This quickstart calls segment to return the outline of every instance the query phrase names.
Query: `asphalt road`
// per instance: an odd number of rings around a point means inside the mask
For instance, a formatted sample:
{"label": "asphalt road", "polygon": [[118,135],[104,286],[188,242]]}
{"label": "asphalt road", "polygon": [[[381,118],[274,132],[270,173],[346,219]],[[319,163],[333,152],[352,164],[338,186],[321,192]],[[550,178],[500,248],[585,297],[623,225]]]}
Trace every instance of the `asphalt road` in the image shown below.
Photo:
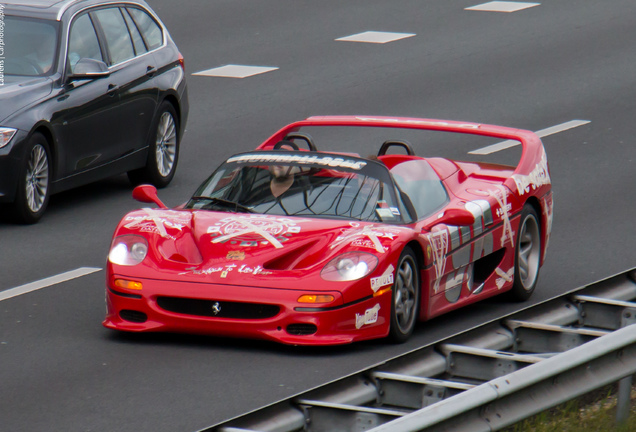
{"label": "asphalt road", "polygon": [[[537,6],[511,13],[464,10],[480,3],[469,0],[438,1],[336,0],[216,0],[149,0],[166,23],[187,61],[191,111],[176,178],[159,196],[170,206],[183,202],[219,162],[234,152],[252,149],[284,124],[310,115],[353,114],[428,117],[498,124],[538,131],[579,118],[591,123],[544,138],[553,180],[555,211],[550,248],[532,304],[636,266],[634,215],[636,208],[636,87],[633,80],[636,75],[636,4],[631,0],[548,0]],[[169,335],[121,336],[103,328],[104,271],[99,271],[0,302],[0,431],[194,431],[356,371],[524,306],[492,300],[420,325],[410,342],[397,346],[378,341],[336,348],[304,349],[259,342]],[[47,214],[37,226],[15,226],[0,221],[0,290],[6,290],[81,267],[103,268],[113,229],[122,214],[141,205],[132,200],[125,175],[53,197]],[[455,145],[423,141],[415,143],[418,154],[463,158],[481,144],[462,139]],[[279,69],[243,79],[189,75],[229,64],[275,67]],[[415,35],[385,44],[335,41],[365,31],[399,32]],[[381,142],[342,141],[333,147],[374,154]],[[494,159],[511,160],[514,149],[494,155]]]}

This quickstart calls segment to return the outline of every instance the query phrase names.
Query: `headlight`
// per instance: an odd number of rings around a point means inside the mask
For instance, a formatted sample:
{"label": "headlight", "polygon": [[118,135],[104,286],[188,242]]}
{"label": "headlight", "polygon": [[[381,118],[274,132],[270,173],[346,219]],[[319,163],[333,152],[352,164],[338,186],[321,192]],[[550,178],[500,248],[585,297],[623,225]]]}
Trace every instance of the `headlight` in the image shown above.
{"label": "headlight", "polygon": [[146,256],[148,251],[148,244],[146,238],[136,235],[124,235],[115,238],[111,246],[108,258],[111,263],[119,265],[130,266],[136,265],[142,262]]}
{"label": "headlight", "polygon": [[350,281],[357,280],[371,273],[376,267],[378,263],[377,257],[369,253],[361,252],[349,252],[339,256],[332,260],[325,266],[321,272],[321,276],[324,280],[333,281]]}
{"label": "headlight", "polygon": [[12,128],[2,127],[0,127],[0,148],[2,148],[7,145],[15,134],[17,130]]}

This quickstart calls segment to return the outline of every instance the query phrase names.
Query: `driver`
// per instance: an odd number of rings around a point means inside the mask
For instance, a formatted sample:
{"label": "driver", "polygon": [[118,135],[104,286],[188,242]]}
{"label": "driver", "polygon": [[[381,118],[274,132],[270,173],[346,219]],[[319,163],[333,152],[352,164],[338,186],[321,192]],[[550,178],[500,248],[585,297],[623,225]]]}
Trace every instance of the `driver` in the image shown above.
{"label": "driver", "polygon": [[294,174],[298,168],[291,166],[271,166],[269,169],[272,176],[272,180],[270,182],[270,188],[272,195],[276,198],[280,197],[283,194],[290,188],[294,181]]}
{"label": "driver", "polygon": [[45,75],[49,73],[53,65],[55,49],[55,39],[50,37],[47,35],[36,35],[37,41],[34,41],[34,45],[33,49],[26,57],[37,69],[37,75]]}
{"label": "driver", "polygon": [[[291,187],[294,182],[294,174],[299,172],[299,168],[291,166],[279,166],[275,165],[268,168],[272,177],[270,184],[270,188],[272,195],[276,198],[280,197],[283,194]],[[280,141],[277,147],[282,150],[297,150],[292,142]]]}

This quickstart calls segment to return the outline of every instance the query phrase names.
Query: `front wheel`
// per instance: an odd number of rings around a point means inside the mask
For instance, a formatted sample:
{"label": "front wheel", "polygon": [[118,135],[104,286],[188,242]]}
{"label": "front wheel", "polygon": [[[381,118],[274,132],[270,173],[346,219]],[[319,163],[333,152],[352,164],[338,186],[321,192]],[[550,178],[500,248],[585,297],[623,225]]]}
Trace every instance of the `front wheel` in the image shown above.
{"label": "front wheel", "polygon": [[509,293],[510,297],[516,301],[524,301],[528,299],[536,288],[538,279],[541,259],[541,235],[538,215],[532,205],[526,204],[523,209],[520,220],[517,236],[517,240],[515,248],[514,284]]}
{"label": "front wheel", "polygon": [[179,124],[175,109],[169,102],[163,102],[160,106],[158,113],[153,122],[152,131],[148,145],[148,155],[146,166],[140,169],[128,172],[129,180],[136,185],[144,183],[148,183],[160,188],[167,186],[171,181],[175,174],[179,155]]}
{"label": "front wheel", "polygon": [[50,153],[48,143],[45,137],[41,134],[36,132],[31,137],[28,142],[26,156],[19,171],[18,186],[16,197],[12,205],[13,215],[17,222],[27,224],[37,223],[42,216],[48,204],[50,193],[51,171]]}
{"label": "front wheel", "polygon": [[394,342],[399,343],[405,342],[412,334],[416,325],[420,295],[419,277],[417,261],[414,253],[411,248],[405,247],[399,259],[393,288],[389,339]]}

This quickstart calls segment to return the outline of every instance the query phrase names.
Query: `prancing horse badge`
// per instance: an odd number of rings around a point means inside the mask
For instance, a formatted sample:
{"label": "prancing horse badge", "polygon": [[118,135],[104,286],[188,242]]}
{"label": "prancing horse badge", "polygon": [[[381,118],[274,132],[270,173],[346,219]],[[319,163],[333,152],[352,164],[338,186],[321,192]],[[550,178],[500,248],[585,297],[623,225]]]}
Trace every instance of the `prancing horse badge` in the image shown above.
{"label": "prancing horse badge", "polygon": [[221,310],[221,306],[220,306],[219,302],[215,302],[212,306],[212,311],[215,316],[219,314]]}

